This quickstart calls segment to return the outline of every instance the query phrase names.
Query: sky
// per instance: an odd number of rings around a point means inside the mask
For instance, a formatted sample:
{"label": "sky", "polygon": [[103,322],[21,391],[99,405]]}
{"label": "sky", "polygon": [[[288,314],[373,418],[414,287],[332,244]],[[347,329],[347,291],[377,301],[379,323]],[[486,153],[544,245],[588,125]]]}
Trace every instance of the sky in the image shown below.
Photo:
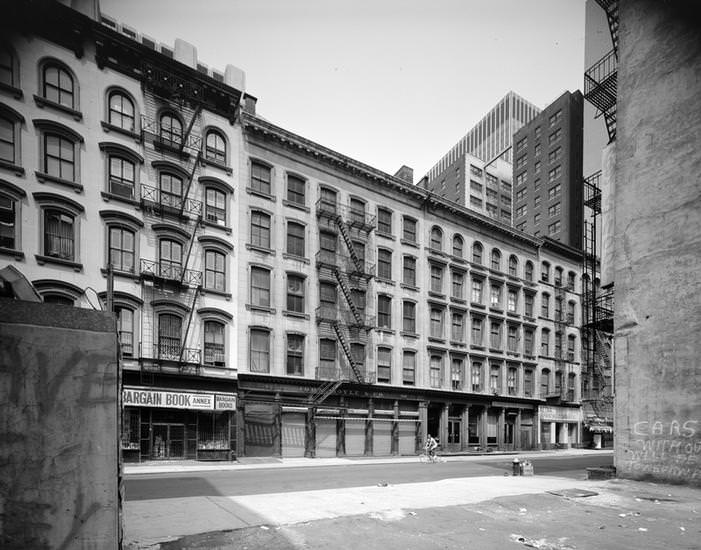
{"label": "sky", "polygon": [[246,92],[257,98],[257,114],[276,125],[392,175],[404,164],[413,168],[416,182],[511,89],[542,109],[565,91],[582,90],[584,63],[584,0],[123,0],[100,0],[101,11],[170,47],[178,37],[195,45],[199,61],[222,72],[228,63],[246,72]]}

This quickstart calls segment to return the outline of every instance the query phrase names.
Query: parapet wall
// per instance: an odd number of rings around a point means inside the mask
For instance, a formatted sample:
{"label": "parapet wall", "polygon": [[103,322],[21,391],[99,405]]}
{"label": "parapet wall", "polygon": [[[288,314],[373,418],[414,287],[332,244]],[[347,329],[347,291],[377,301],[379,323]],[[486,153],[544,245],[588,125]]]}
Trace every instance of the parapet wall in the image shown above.
{"label": "parapet wall", "polygon": [[2,298],[0,302],[0,549],[11,550],[70,548],[75,549],[118,548],[120,539],[119,462],[118,431],[118,386],[117,342],[114,317],[105,313],[59,305],[15,301]]}

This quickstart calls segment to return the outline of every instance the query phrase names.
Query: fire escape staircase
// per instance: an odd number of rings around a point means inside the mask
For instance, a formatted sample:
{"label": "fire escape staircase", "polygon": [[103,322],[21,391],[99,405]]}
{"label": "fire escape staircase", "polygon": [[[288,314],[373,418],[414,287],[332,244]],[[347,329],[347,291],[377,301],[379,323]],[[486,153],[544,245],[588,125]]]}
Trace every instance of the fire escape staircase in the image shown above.
{"label": "fire escape staircase", "polygon": [[322,383],[310,396],[310,400],[314,405],[318,405],[322,403],[331,395],[343,384],[343,380],[329,380]]}

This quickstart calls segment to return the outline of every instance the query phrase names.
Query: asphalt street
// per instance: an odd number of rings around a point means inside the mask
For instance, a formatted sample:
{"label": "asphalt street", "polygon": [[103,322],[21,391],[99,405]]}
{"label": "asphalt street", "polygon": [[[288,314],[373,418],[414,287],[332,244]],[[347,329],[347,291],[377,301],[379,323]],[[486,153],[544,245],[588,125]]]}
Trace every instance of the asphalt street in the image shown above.
{"label": "asphalt street", "polygon": [[[320,466],[313,468],[292,468],[236,471],[237,470],[128,475],[124,478],[126,501],[132,501],[195,497],[224,496],[234,496],[370,486],[385,483],[392,485],[407,483],[429,482],[455,478],[498,476],[511,471],[512,456],[494,456],[483,460],[455,461],[433,464],[423,464],[418,461],[414,462],[371,464],[355,463],[339,466]],[[584,479],[586,467],[613,465],[612,454],[599,455],[530,458],[537,475],[553,475],[575,479]]]}

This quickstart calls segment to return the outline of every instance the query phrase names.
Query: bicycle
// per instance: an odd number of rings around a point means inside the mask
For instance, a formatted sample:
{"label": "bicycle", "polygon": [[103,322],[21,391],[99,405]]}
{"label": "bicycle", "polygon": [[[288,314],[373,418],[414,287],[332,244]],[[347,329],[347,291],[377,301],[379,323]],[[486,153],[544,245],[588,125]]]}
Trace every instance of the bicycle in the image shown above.
{"label": "bicycle", "polygon": [[422,453],[418,456],[421,463],[442,463],[446,462],[446,459],[440,456],[436,452],[431,453],[425,448]]}

